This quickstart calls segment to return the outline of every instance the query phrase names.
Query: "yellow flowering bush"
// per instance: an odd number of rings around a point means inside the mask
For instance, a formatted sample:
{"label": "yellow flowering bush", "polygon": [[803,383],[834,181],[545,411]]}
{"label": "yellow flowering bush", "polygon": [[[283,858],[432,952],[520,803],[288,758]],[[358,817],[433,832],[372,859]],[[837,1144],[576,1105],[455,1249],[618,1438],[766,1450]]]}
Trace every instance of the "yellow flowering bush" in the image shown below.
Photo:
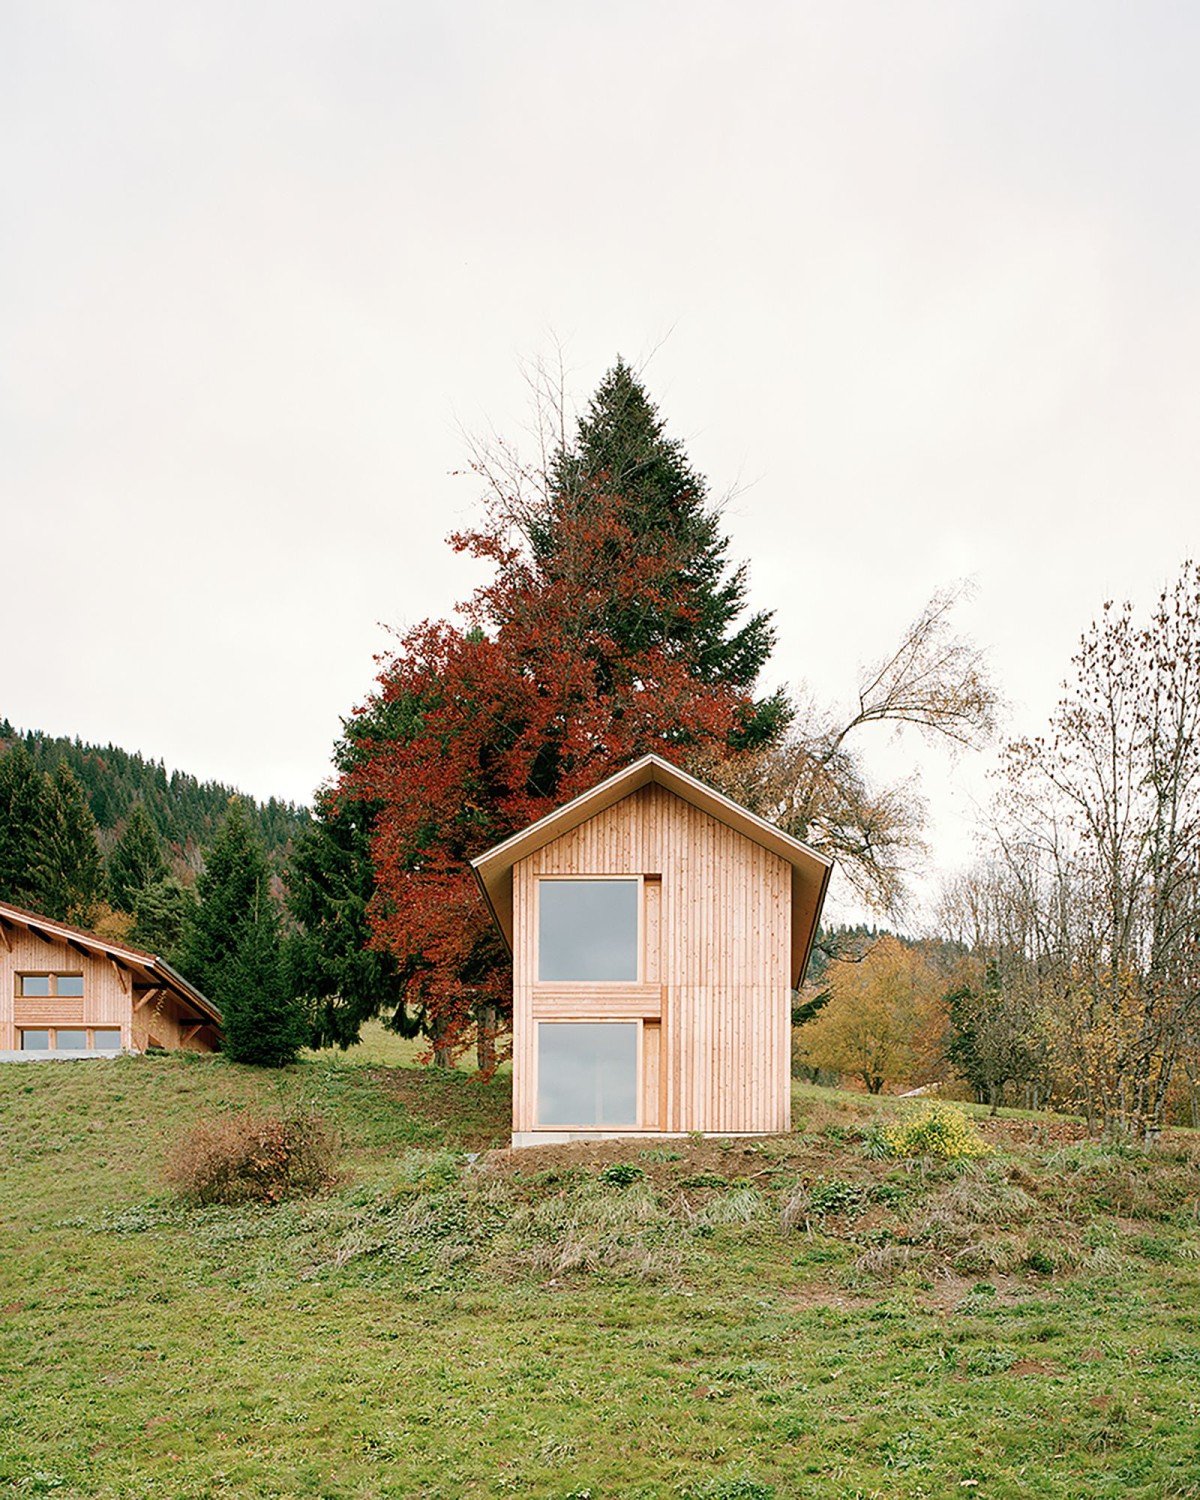
{"label": "yellow flowering bush", "polygon": [[982,1156],[990,1150],[964,1111],[950,1103],[934,1102],[924,1105],[908,1116],[881,1126],[876,1135],[883,1154],[896,1157],[931,1156],[949,1160]]}

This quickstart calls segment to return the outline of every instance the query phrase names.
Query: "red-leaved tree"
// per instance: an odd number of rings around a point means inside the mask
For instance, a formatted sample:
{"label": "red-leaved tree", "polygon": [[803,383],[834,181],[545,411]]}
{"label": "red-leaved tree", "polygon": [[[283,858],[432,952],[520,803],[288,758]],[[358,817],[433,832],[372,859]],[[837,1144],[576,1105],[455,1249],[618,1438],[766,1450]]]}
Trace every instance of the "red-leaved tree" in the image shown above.
{"label": "red-leaved tree", "polygon": [[[522,525],[500,499],[492,502],[483,527],[450,538],[455,549],[494,565],[494,577],[460,608],[461,623],[428,620],[404,634],[382,665],[374,693],[347,728],[353,748],[335,794],[373,809],[371,848],[376,890],[369,911],[374,944],[394,957],[410,1009],[422,1011],[437,1054],[446,1061],[479,1031],[487,1042],[508,1028],[512,973],[467,864],[471,858],[650,750],[679,762],[769,734],[780,715],[778,700],[752,701],[753,678],[772,644],[768,616],[756,615],[737,626],[745,589],[741,571],[725,576],[724,546],[696,477],[626,366],[618,365],[593,402],[584,436],[602,431],[605,418],[620,418],[619,443],[581,445],[567,479],[548,486],[540,503],[522,508]],[[402,719],[404,734],[373,735],[372,725]]]}

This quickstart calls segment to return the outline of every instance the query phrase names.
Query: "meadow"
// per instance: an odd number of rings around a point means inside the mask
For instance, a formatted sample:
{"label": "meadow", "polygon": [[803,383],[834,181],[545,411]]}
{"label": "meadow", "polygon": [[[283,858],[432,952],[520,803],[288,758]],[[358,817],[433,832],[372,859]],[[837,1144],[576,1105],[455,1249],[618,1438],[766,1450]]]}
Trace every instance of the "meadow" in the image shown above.
{"label": "meadow", "polygon": [[[375,1034],[360,1054],[310,1055],[282,1072],[257,1072],[214,1057],[166,1056],[0,1068],[0,1494],[106,1497],[304,1497],[310,1500],[521,1495],[556,1500],[849,1500],[853,1497],[1200,1497],[1200,1141],[1179,1131],[1152,1148],[1083,1140],[1077,1124],[1045,1115],[976,1120],[990,1153],[968,1161],[892,1160],[874,1152],[879,1126],[910,1106],[797,1085],[792,1134],[752,1141],[668,1140],[504,1152],[509,1081],[421,1068],[391,1039]],[[164,1160],[191,1124],[239,1110],[318,1112],[341,1132],[341,1182],[324,1196],[270,1207],[187,1207],[164,1184]]]}

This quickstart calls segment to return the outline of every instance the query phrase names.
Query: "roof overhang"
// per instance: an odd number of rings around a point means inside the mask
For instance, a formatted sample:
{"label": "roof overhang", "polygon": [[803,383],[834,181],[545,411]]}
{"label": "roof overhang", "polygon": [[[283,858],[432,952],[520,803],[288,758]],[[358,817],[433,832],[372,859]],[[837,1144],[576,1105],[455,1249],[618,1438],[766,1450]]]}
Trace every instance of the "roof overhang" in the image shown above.
{"label": "roof overhang", "polygon": [[488,908],[511,952],[513,937],[513,869],[517,862],[647,785],[657,784],[783,859],[791,866],[792,945],[791,964],[793,987],[799,987],[806,969],[832,869],[831,861],[709,786],[657,756],[648,754],[470,862]]}
{"label": "roof overhang", "polygon": [[87,931],[0,901],[0,929],[9,926],[29,932],[46,943],[62,943],[76,953],[109,960],[129,971],[139,983],[167,989],[179,999],[193,1006],[206,1017],[205,1024],[222,1025],[221,1011],[163,959],[148,952],[101,938]]}

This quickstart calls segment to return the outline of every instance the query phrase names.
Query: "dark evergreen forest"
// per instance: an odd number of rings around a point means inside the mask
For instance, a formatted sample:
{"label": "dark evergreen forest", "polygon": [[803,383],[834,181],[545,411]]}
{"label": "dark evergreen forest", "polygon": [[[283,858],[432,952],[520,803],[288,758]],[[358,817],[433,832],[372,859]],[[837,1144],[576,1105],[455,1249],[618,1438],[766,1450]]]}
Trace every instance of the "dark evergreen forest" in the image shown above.
{"label": "dark evergreen forest", "polygon": [[157,833],[175,856],[193,864],[200,851],[211,845],[232,796],[239,795],[248,819],[276,870],[284,869],[289,843],[309,820],[307,808],[273,798],[261,804],[216,781],[203,782],[183,771],[168,772],[163,763],[111,745],[100,746],[30,730],[16,730],[6,718],[0,718],[0,756],[17,744],[22,744],[38,769],[52,774],[64,760],[84,792],[104,846],[111,846],[136,804],[141,803]]}

